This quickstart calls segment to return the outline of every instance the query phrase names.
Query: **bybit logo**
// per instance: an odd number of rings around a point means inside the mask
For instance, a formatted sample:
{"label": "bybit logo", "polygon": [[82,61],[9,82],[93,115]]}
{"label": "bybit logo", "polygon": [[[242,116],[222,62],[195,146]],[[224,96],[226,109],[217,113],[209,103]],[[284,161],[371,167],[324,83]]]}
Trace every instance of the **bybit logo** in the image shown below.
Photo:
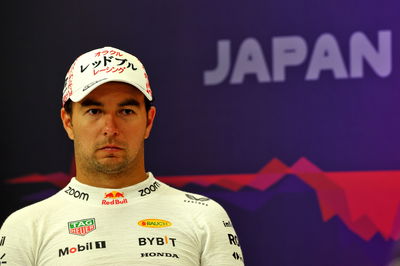
{"label": "bybit logo", "polygon": [[157,246],[172,245],[174,248],[176,244],[176,238],[174,238],[165,236],[163,237],[154,237],[148,238],[150,237],[144,237],[138,238],[139,246],[145,246],[149,245],[151,246],[155,245]]}

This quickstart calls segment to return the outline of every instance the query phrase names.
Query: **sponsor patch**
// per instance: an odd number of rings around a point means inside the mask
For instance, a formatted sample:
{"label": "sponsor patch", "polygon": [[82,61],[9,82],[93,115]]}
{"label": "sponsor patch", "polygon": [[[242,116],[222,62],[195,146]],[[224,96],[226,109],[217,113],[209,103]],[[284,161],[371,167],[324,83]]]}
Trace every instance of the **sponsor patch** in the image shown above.
{"label": "sponsor patch", "polygon": [[224,227],[232,227],[232,225],[231,221],[222,221],[224,225]]}
{"label": "sponsor patch", "polygon": [[108,193],[105,193],[104,198],[102,201],[102,205],[117,205],[124,204],[128,203],[128,199],[125,198],[125,194],[122,192],[116,191],[112,191]]}
{"label": "sponsor patch", "polygon": [[143,219],[145,220],[140,220],[138,223],[139,226],[153,228],[159,228],[168,227],[172,225],[172,223],[168,221],[160,219]]}
{"label": "sponsor patch", "polygon": [[[79,252],[83,252],[88,250],[97,249],[105,249],[106,247],[106,241],[97,241],[93,242],[89,242],[83,245],[79,244],[75,247],[66,247],[62,249],[59,249],[59,257],[60,257],[72,254]],[[94,242],[94,246],[93,244]]]}
{"label": "sponsor patch", "polygon": [[64,192],[69,195],[74,197],[75,198],[87,201],[89,200],[89,194],[84,192],[78,191],[80,190],[75,189],[70,186],[68,186],[68,187]]}
{"label": "sponsor patch", "polygon": [[189,194],[185,194],[188,199],[191,199],[189,200],[184,200],[184,202],[198,204],[208,206],[208,204],[204,203],[207,201],[211,199],[204,197],[197,198],[193,195]]}
{"label": "sponsor patch", "polygon": [[96,228],[95,218],[88,218],[90,219],[85,219],[74,221],[68,222],[68,229],[70,234],[78,235],[83,236],[95,230]]}
{"label": "sponsor patch", "polygon": [[142,237],[138,238],[139,247],[140,246],[157,246],[172,245],[174,248],[176,244],[176,238],[168,237],[169,236],[165,236],[163,237]]}
{"label": "sponsor patch", "polygon": [[147,187],[143,189],[138,190],[138,191],[142,197],[150,194],[153,192],[154,192],[160,187],[160,183],[156,181],[155,182],[148,187]]}
{"label": "sponsor patch", "polygon": [[178,255],[174,253],[158,252],[149,252],[145,253],[141,253],[141,257],[166,257],[175,258],[179,259],[179,256]]}
{"label": "sponsor patch", "polygon": [[243,257],[237,252],[235,252],[231,255],[235,258],[234,259],[238,260],[243,261]]}
{"label": "sponsor patch", "polygon": [[234,245],[240,247],[240,244],[237,236],[232,234],[228,234],[228,237],[230,245]]}

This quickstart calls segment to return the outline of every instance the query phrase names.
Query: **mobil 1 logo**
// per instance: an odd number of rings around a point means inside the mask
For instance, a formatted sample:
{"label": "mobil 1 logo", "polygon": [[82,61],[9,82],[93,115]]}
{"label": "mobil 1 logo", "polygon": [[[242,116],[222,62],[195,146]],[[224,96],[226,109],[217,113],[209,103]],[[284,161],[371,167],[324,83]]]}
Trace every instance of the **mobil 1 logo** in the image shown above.
{"label": "mobil 1 logo", "polygon": [[105,249],[106,247],[106,241],[96,241],[94,242],[88,242],[84,244],[79,244],[76,246],[71,247],[67,247],[60,249],[59,250],[59,257],[61,257],[72,254],[77,253],[84,252],[89,250],[98,249]]}

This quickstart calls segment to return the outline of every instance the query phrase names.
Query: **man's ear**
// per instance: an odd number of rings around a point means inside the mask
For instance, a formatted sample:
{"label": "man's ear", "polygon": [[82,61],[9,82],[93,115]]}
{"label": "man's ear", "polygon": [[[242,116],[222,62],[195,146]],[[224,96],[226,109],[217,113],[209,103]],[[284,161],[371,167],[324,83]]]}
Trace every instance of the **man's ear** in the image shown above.
{"label": "man's ear", "polygon": [[153,106],[152,105],[147,113],[147,122],[145,135],[145,139],[147,139],[150,135],[151,130],[152,128],[156,113],[156,108]]}
{"label": "man's ear", "polygon": [[66,112],[65,108],[61,108],[61,113],[60,111],[61,118],[63,125],[64,128],[67,133],[69,138],[72,140],[74,140],[74,135],[72,125],[72,116]]}

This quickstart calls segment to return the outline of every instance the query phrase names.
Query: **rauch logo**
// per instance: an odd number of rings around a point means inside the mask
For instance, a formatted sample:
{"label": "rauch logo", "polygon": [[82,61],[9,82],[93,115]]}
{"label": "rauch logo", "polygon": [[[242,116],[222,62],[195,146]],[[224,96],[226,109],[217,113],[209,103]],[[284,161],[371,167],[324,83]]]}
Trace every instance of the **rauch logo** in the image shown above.
{"label": "rauch logo", "polygon": [[116,191],[111,191],[113,192],[105,193],[104,200],[102,200],[102,205],[116,205],[129,203],[127,199],[122,199],[125,197],[124,194],[124,193]]}
{"label": "rauch logo", "polygon": [[143,227],[155,228],[159,228],[168,227],[172,225],[172,223],[168,221],[159,219],[144,219],[139,221],[138,224],[139,225]]}
{"label": "rauch logo", "polygon": [[95,230],[96,228],[95,218],[90,218],[89,219],[85,219],[69,222],[68,221],[68,225],[69,233],[72,234],[79,235],[83,236]]}

